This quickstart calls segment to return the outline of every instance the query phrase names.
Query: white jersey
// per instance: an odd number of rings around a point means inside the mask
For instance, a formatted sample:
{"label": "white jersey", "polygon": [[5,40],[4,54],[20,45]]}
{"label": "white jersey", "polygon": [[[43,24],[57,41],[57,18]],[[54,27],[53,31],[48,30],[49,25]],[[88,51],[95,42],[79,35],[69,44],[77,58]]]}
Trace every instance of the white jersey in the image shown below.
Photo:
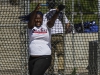
{"label": "white jersey", "polygon": [[[62,33],[63,33],[63,25],[61,21],[62,20],[56,19],[55,22],[54,26],[51,28],[51,34]],[[65,21],[64,19],[65,24],[66,23],[69,23],[69,21],[65,15],[64,16]],[[55,10],[57,9],[50,9],[50,11],[46,13],[45,15],[44,13],[44,20],[46,18],[46,14],[50,12],[51,11]]]}
{"label": "white jersey", "polygon": [[29,51],[30,55],[37,55],[35,56],[40,55],[51,55],[51,45],[50,40],[51,42],[51,33],[50,28],[48,28],[46,24],[48,22],[44,21],[46,22],[42,22],[44,23],[40,26],[42,27],[34,27],[33,29],[29,29],[29,47],[30,53]]}

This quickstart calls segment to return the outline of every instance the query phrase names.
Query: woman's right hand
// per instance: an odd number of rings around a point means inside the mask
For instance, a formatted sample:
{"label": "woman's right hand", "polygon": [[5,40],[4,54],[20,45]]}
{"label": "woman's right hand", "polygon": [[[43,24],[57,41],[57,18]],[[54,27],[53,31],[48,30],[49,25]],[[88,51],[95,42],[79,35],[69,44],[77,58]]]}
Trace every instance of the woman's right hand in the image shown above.
{"label": "woman's right hand", "polygon": [[61,4],[59,5],[58,5],[57,9],[59,12],[62,11],[65,7],[66,6]]}

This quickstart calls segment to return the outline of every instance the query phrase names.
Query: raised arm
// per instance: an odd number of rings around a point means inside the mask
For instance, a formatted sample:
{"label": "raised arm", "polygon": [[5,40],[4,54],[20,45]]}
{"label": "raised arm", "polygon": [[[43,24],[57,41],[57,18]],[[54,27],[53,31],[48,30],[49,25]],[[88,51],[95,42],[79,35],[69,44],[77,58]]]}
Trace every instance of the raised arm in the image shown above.
{"label": "raised arm", "polygon": [[55,13],[47,23],[48,27],[50,28],[54,26],[55,21],[57,18],[60,12],[61,11],[66,7],[63,5],[59,5],[57,8]]}
{"label": "raised arm", "polygon": [[35,7],[34,11],[31,12],[28,24],[28,28],[31,29],[34,27],[35,23],[35,21],[36,11],[38,11],[40,7],[40,4],[38,3],[39,4]]}
{"label": "raised arm", "polygon": [[65,26],[65,33],[70,33],[72,30],[70,23],[66,23]]}
{"label": "raised arm", "polygon": [[65,21],[65,33],[70,33],[72,29],[71,28],[70,22],[69,21],[65,14],[64,13],[63,17]]}

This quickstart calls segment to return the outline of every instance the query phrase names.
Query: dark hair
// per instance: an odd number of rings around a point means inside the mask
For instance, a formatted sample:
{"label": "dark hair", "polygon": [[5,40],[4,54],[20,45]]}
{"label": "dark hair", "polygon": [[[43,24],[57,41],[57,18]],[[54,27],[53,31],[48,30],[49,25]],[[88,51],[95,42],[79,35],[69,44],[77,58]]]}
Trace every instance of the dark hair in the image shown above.
{"label": "dark hair", "polygon": [[36,14],[38,14],[42,16],[43,18],[43,13],[41,11],[37,11]]}
{"label": "dark hair", "polygon": [[55,0],[46,0],[47,2],[46,3],[48,4],[48,8],[51,9],[55,8],[56,4]]}
{"label": "dark hair", "polygon": [[[30,16],[32,12],[27,15],[17,17],[22,21],[26,23],[29,21],[30,17]],[[40,11],[36,11],[36,14],[38,14],[42,16],[43,18],[43,13]]]}

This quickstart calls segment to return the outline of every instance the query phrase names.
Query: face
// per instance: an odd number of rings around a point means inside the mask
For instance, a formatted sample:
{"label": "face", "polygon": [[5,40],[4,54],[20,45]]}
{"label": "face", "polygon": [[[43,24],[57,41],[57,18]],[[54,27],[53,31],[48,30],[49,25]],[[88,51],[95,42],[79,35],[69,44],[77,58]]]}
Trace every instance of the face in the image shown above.
{"label": "face", "polygon": [[37,14],[35,18],[35,26],[40,27],[42,25],[43,17],[39,14]]}

